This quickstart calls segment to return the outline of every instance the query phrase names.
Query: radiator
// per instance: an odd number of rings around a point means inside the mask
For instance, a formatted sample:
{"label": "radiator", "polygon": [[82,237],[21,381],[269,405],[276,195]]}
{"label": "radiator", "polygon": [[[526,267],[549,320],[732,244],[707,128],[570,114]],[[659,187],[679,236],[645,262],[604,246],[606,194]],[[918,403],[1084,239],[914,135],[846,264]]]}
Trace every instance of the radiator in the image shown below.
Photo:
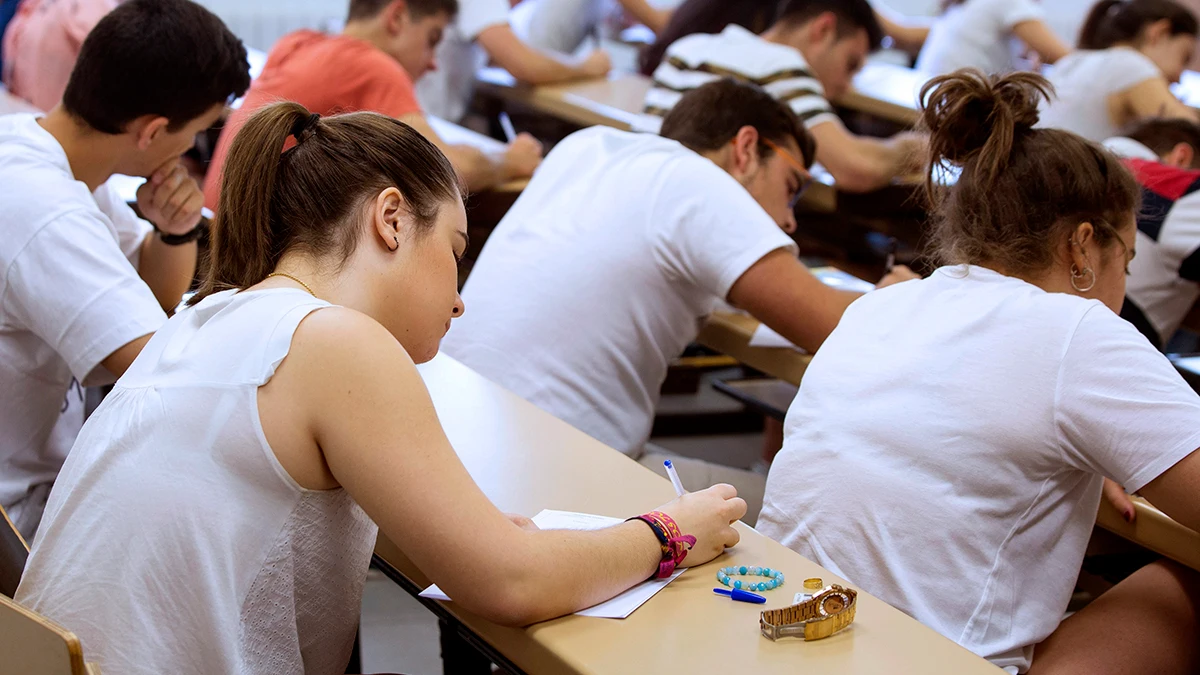
{"label": "radiator", "polygon": [[200,4],[217,14],[246,45],[267,52],[279,38],[292,31],[305,28],[339,33],[344,23],[349,0],[197,0]]}

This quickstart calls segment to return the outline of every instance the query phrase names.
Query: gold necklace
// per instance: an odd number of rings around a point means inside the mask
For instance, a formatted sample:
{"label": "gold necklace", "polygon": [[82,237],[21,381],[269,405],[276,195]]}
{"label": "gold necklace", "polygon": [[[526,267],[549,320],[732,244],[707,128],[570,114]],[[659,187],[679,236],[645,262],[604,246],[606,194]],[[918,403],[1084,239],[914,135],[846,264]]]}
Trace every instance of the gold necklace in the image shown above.
{"label": "gold necklace", "polygon": [[316,294],[311,289],[308,285],[299,279],[289,274],[282,272],[273,272],[268,274],[266,278],[278,276],[284,277],[296,282],[306,291],[315,298]]}

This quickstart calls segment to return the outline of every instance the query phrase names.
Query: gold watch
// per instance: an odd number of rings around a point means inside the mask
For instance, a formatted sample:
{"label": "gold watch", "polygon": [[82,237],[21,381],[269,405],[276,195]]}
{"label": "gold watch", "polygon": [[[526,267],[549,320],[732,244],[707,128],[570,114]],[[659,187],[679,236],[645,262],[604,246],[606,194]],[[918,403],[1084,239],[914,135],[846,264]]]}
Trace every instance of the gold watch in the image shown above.
{"label": "gold watch", "polygon": [[773,641],[783,637],[802,637],[807,641],[826,638],[848,627],[855,619],[857,591],[834,584],[815,594],[812,598],[801,603],[780,609],[763,611],[760,616],[760,626],[762,634]]}

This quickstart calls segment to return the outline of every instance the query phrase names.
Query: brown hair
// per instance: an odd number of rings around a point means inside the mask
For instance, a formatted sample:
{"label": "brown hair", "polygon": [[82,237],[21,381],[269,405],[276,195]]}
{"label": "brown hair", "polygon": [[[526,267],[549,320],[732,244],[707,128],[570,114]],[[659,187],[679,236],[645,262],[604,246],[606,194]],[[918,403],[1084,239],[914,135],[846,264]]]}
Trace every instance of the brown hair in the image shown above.
{"label": "brown hair", "polygon": [[729,25],[736,24],[756,34],[766,30],[775,17],[776,0],[687,0],[673,11],[667,25],[657,37],[655,42],[643,51],[639,59],[640,71],[650,77],[662,61],[668,48],[676,41],[693,34],[701,33],[714,34],[722,32]]}
{"label": "brown hair", "polygon": [[[418,226],[430,230],[443,204],[462,198],[459,182],[452,165],[434,145],[405,123],[376,113],[360,112],[319,119],[297,103],[277,103],[255,113],[236,135],[227,157],[217,215],[212,228],[208,262],[200,288],[189,304],[221,290],[247,288],[265,279],[286,251],[298,248],[317,255],[336,251],[342,265],[353,253],[361,232],[355,212],[382,190],[395,186],[402,194]],[[285,144],[294,137],[296,144],[285,150]]]}
{"label": "brown hair", "polygon": [[[438,13],[443,13],[452,18],[456,16],[459,8],[457,0],[406,0],[406,8],[410,17],[417,19]],[[371,19],[377,16],[396,0],[350,0],[347,20],[352,21],[364,19]]]}
{"label": "brown hair", "polygon": [[1189,10],[1171,0],[1100,0],[1092,8],[1081,30],[1078,41],[1078,49],[1106,49],[1120,43],[1134,43],[1147,25],[1164,19],[1170,21],[1170,35],[1198,35],[1197,19]]}
{"label": "brown hair", "polygon": [[[816,150],[816,140],[787,104],[779,101],[756,85],[725,77],[687,92],[664,118],[660,135],[679,142],[699,154],[719,149],[732,140],[741,128],[752,125],[761,137],[781,146],[794,138],[803,156],[802,160],[807,168],[813,164]],[[760,156],[764,157],[772,151],[766,144],[759,141]]]}
{"label": "brown hair", "polygon": [[1145,146],[1161,157],[1171,152],[1178,144],[1183,143],[1192,147],[1195,152],[1193,160],[1193,168],[1197,168],[1200,163],[1200,125],[1193,121],[1177,118],[1150,118],[1137,121],[1122,131],[1119,135],[1133,139]]}
{"label": "brown hair", "polygon": [[837,18],[837,33],[840,38],[848,37],[859,30],[863,30],[867,33],[870,50],[880,49],[884,34],[875,12],[867,0],[782,0],[777,15],[777,23],[795,26],[802,25],[827,12],[832,12]]}
{"label": "brown hair", "polygon": [[[933,205],[934,245],[944,264],[996,264],[1015,274],[1037,273],[1053,265],[1055,247],[1082,222],[1092,223],[1098,245],[1105,247],[1118,240],[1116,228],[1131,220],[1139,206],[1140,192],[1135,180],[1116,157],[1098,145],[1069,132],[1053,129],[1036,129],[1039,101],[1053,92],[1050,83],[1033,73],[1015,73],[1002,77],[989,77],[976,70],[964,70],[931,79],[921,90],[922,124],[930,133],[930,159],[925,186]],[[954,184],[946,188],[937,181],[944,167],[959,167],[962,172]]]}

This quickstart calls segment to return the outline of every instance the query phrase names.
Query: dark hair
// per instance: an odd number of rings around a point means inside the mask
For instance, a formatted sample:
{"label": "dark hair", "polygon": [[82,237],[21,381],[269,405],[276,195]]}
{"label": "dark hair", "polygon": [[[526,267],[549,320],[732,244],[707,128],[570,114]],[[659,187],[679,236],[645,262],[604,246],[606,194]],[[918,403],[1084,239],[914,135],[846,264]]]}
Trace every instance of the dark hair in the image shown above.
{"label": "dark hair", "polygon": [[1136,41],[1147,25],[1164,19],[1170,21],[1170,35],[1197,35],[1200,30],[1195,16],[1187,9],[1171,0],[1100,0],[1092,8],[1080,32],[1078,43],[1078,49],[1106,49],[1116,44]]}
{"label": "dark hair", "polygon": [[1147,118],[1136,122],[1125,128],[1120,135],[1137,141],[1161,157],[1171,152],[1178,144],[1183,143],[1192,147],[1196,154],[1193,161],[1193,167],[1200,163],[1200,124],[1189,120],[1174,118]]}
{"label": "dark hair", "polygon": [[[761,137],[782,147],[790,140],[794,140],[800,149],[805,167],[811,167],[815,159],[816,140],[791,109],[756,85],[728,78],[724,78],[704,85],[686,93],[664,118],[660,135],[679,142],[695,152],[702,153],[719,149],[731,141],[742,127],[753,126]],[[760,157],[773,151],[766,144],[759,142]]]}
{"label": "dark hair", "polygon": [[[920,91],[922,123],[930,133],[930,162],[925,184],[933,205],[934,243],[944,263],[996,264],[1013,273],[1037,273],[1053,265],[1055,247],[1083,221],[1092,223],[1098,245],[1105,246],[1119,240],[1116,229],[1132,218],[1139,207],[1140,191],[1133,177],[1116,157],[1098,145],[1072,133],[1055,129],[1036,129],[1039,101],[1053,92],[1050,83],[1033,73],[1015,73],[1002,77],[989,77],[976,70],[962,70],[930,80]],[[943,166],[961,167],[961,174],[954,185],[944,188],[935,179]]]}
{"label": "dark hair", "polygon": [[[274,269],[284,252],[297,248],[316,254],[336,252],[343,264],[354,252],[360,233],[355,213],[365,202],[392,185],[401,192],[419,227],[431,228],[444,202],[460,199],[462,192],[455,170],[443,154],[422,135],[397,119],[362,111],[320,119],[297,103],[276,103],[257,111],[235,136],[224,166],[224,185],[212,229],[209,257],[201,287],[189,303],[194,304],[212,293],[231,288],[243,289],[261,281]],[[285,151],[284,147],[292,137],[297,142]]]}
{"label": "dark hair", "polygon": [[[457,14],[459,9],[457,0],[406,0],[407,11],[412,18],[417,19],[439,13],[443,13],[452,18]],[[374,18],[396,0],[349,0],[348,21]]]}
{"label": "dark hair", "polygon": [[101,19],[85,39],[63,97],[65,111],[99,132],[119,135],[131,121],[147,114],[167,117],[169,131],[177,131],[213,107],[245,93],[250,84],[249,67],[244,46],[213,13],[189,0],[128,0]]}
{"label": "dark hair", "polygon": [[686,36],[699,33],[715,34],[724,30],[728,25],[735,24],[757,34],[769,27],[775,16],[777,0],[687,0],[672,13],[667,25],[656,38],[655,42],[641,53],[639,61],[641,72],[649,77],[662,61],[670,45]]}
{"label": "dark hair", "polygon": [[787,25],[799,26],[827,12],[831,12],[837,17],[838,36],[847,37],[859,30],[866,30],[870,49],[875,50],[881,46],[884,34],[875,12],[867,0],[784,0],[779,7],[777,22]]}

